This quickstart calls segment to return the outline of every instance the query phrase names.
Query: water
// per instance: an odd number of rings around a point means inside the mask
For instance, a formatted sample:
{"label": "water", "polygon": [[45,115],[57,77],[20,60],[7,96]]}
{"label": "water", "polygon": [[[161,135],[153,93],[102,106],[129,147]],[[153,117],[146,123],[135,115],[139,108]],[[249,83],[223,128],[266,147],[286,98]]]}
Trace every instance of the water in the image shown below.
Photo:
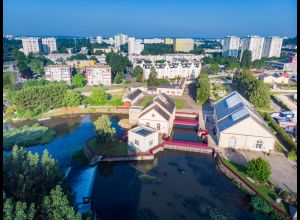
{"label": "water", "polygon": [[200,142],[199,136],[197,134],[197,127],[181,125],[175,125],[173,129],[173,131],[171,136],[173,140],[189,141],[192,142]]}
{"label": "water", "polygon": [[[95,202],[94,207],[98,214],[100,219],[105,220],[115,220],[120,219],[124,220],[141,219],[212,219],[209,209],[213,211],[227,217],[226,219],[254,219],[251,215],[247,202],[247,196],[235,186],[231,182],[231,181],[217,170],[215,162],[210,156],[204,156],[193,154],[186,154],[174,152],[165,152],[159,156],[156,166],[147,173],[150,175],[159,178],[160,182],[154,183],[142,181],[139,177],[140,172],[128,163],[105,163],[98,167],[95,177],[92,194],[95,198]],[[202,208],[202,213],[199,208]]]}

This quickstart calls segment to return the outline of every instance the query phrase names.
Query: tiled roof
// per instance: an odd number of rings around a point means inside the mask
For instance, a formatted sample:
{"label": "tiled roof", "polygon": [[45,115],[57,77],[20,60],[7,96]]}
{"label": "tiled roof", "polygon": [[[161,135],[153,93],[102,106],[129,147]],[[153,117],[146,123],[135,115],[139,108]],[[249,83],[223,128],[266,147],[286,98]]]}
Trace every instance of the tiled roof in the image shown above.
{"label": "tiled roof", "polygon": [[144,93],[139,89],[137,89],[129,93],[128,94],[125,98],[127,98],[132,101],[141,94]]}

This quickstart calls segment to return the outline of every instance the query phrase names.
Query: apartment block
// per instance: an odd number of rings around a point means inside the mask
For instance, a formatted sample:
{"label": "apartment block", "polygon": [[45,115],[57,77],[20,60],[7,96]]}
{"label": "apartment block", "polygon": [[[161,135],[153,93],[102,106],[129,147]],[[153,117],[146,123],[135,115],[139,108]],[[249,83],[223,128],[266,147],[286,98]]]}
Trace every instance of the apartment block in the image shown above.
{"label": "apartment block", "polygon": [[128,41],[128,36],[121,33],[118,34],[114,36],[114,41],[115,47],[120,47],[122,45],[127,43]]}
{"label": "apartment block", "polygon": [[193,50],[194,44],[194,40],[192,39],[175,39],[173,45],[173,50],[179,52],[188,52],[192,50]]}
{"label": "apartment block", "polygon": [[173,45],[174,41],[173,43],[174,40],[170,38],[165,38],[164,40],[164,44],[168,44]]}
{"label": "apartment block", "polygon": [[240,38],[235,36],[228,36],[223,39],[223,43],[222,56],[229,57],[238,57],[238,54],[240,46]]}
{"label": "apartment block", "polygon": [[240,59],[241,59],[243,52],[248,49],[249,50],[252,52],[252,61],[259,59],[263,58],[262,57],[263,46],[264,42],[264,38],[259,36],[249,36],[247,37],[242,39],[241,42],[241,54]]}
{"label": "apartment block", "polygon": [[100,43],[99,44],[103,43],[103,38],[101,36],[97,36],[96,39],[96,43]]}
{"label": "apartment block", "polygon": [[97,64],[93,66],[86,67],[85,76],[86,76],[87,84],[92,86],[94,85],[98,85],[111,86],[111,80],[112,82],[111,73],[111,68],[109,65],[101,64]]}
{"label": "apartment block", "polygon": [[280,57],[283,40],[283,38],[277,37],[266,37],[264,41],[263,48],[262,57]]}
{"label": "apartment block", "polygon": [[44,68],[45,74],[45,79],[51,82],[54,81],[64,81],[68,83],[69,84],[71,84],[72,73],[72,69],[70,66],[66,65],[49,65]]}
{"label": "apartment block", "polygon": [[144,44],[143,44],[139,41],[132,37],[131,37],[129,38],[128,39],[128,54],[141,54],[141,52],[142,52],[144,48]]}
{"label": "apartment block", "polygon": [[41,39],[37,38],[33,38],[32,37],[28,38],[22,38],[22,42],[23,52],[26,56],[27,55],[31,52],[34,53],[38,53],[42,52],[42,43]]}
{"label": "apartment block", "polygon": [[56,38],[43,38],[42,40],[42,44],[43,52],[46,54],[52,53],[53,51],[57,51],[57,47]]}
{"label": "apartment block", "polygon": [[151,39],[145,39],[144,38],[143,43],[148,44],[155,44],[164,43],[164,40],[160,38],[153,38]]}

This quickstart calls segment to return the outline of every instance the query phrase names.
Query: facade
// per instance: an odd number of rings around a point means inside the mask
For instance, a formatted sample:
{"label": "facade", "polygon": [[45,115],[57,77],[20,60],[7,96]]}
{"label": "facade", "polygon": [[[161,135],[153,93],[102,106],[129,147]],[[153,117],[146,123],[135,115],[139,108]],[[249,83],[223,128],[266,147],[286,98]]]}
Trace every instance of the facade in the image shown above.
{"label": "facade", "polygon": [[182,62],[170,63],[166,62],[162,63],[147,63],[141,62],[143,63],[139,64],[143,69],[143,75],[145,79],[148,79],[152,68],[153,66],[157,73],[157,77],[160,79],[164,78],[166,79],[181,78],[189,78],[193,79],[197,78],[200,72],[201,68],[201,63],[199,62]]}
{"label": "facade", "polygon": [[128,146],[132,147],[134,149],[138,152],[145,152],[149,151],[153,147],[158,145],[158,131],[155,131],[157,130],[144,126],[140,125],[128,131]]}
{"label": "facade", "polygon": [[27,55],[31,52],[34,53],[41,53],[42,51],[42,43],[41,39],[37,38],[33,38],[29,37],[31,38],[22,38],[22,44],[23,52],[26,56]]}
{"label": "facade", "polygon": [[96,51],[101,51],[105,53],[109,53],[112,52],[117,53],[119,50],[119,48],[110,46],[107,48],[94,48],[93,50],[94,54]]}
{"label": "facade", "polygon": [[142,52],[144,48],[144,44],[143,44],[139,41],[132,37],[131,37],[129,38],[128,39],[128,54],[141,54],[141,52]]}
{"label": "facade", "polygon": [[291,112],[276,112],[271,114],[271,117],[275,119],[275,120],[279,125],[279,126],[283,128],[286,132],[291,133],[295,132],[297,125],[297,110],[295,110]]}
{"label": "facade", "polygon": [[240,38],[235,36],[228,36],[224,38],[223,43],[222,56],[228,57],[226,56],[233,57],[238,57],[238,53],[240,48]]}
{"label": "facade", "polygon": [[266,68],[269,69],[273,69],[285,71],[295,73],[297,73],[297,56],[293,57],[292,57],[286,60],[281,62],[277,61],[267,61],[266,64]]}
{"label": "facade", "polygon": [[101,36],[97,36],[96,39],[96,43],[100,43],[99,44],[103,43],[103,38]]}
{"label": "facade", "polygon": [[45,55],[46,58],[51,60],[53,62],[58,62],[63,61],[63,62],[67,60],[67,58],[69,58],[73,55],[71,54],[59,54],[53,53],[55,54],[51,54]]}
{"label": "facade", "polygon": [[69,61],[66,61],[66,64],[73,67],[81,68],[88,67],[92,66],[96,64],[96,61],[94,60],[73,60]]}
{"label": "facade", "polygon": [[88,48],[86,47],[81,47],[81,49],[79,53],[87,55],[85,54],[88,54]]}
{"label": "facade", "polygon": [[277,37],[268,37],[264,39],[263,49],[262,56],[263,57],[280,57],[281,53],[282,44],[283,42],[283,38]]}
{"label": "facade", "polygon": [[160,60],[164,60],[170,62],[175,62],[179,60],[183,60],[192,62],[196,61],[200,62],[204,55],[188,54],[165,54],[161,55],[129,55],[128,57],[131,62],[135,65],[134,63],[141,62],[144,60],[148,60],[152,62],[154,62]]}
{"label": "facade", "polygon": [[115,47],[120,47],[122,45],[127,43],[128,41],[128,36],[121,33],[120,33],[114,36],[114,43]]}
{"label": "facade", "polygon": [[154,38],[150,39],[144,39],[143,42],[145,44],[155,44],[164,43],[164,40],[160,38]]}
{"label": "facade", "polygon": [[98,85],[111,86],[111,68],[109,65],[101,64],[97,64],[92,66],[86,67],[85,76],[86,76],[87,84],[92,86],[94,85]]}
{"label": "facade", "polygon": [[214,108],[214,113],[213,115],[215,123],[216,133],[218,143],[218,147],[227,148],[242,149],[246,150],[263,151],[268,152],[274,150],[275,140],[276,140],[272,133],[269,129],[267,125],[253,106],[245,99],[241,95],[235,91],[231,93],[215,103]]}
{"label": "facade", "polygon": [[289,78],[288,74],[276,73],[272,73],[274,74],[263,74],[259,75],[259,79],[263,81],[264,83],[271,84],[275,84],[273,83],[280,84],[288,84],[289,82]]}
{"label": "facade", "polygon": [[167,95],[163,93],[153,98],[153,100],[147,103],[141,110],[138,119],[138,124],[146,126],[155,129],[160,133],[168,135],[170,135],[171,131],[173,127],[173,123],[175,118],[175,102]]}
{"label": "facade", "polygon": [[43,53],[48,54],[54,52],[52,51],[57,51],[57,47],[56,38],[52,38],[54,37],[50,38],[44,38],[42,39],[42,43]]}
{"label": "facade", "polygon": [[122,98],[122,100],[125,104],[130,105],[131,105],[141,98],[144,97],[144,92],[142,90],[138,89],[131,91],[125,94]]}
{"label": "facade", "polygon": [[66,65],[49,65],[44,68],[45,74],[45,79],[51,82],[54,81],[64,81],[68,83],[69,84],[71,84],[72,73],[72,69],[70,66]]}
{"label": "facade", "polygon": [[173,45],[173,50],[179,52],[188,52],[192,50],[193,50],[194,46],[194,40],[192,39],[175,39]]}
{"label": "facade", "polygon": [[164,41],[165,44],[168,44],[173,45],[174,41],[173,43],[174,40],[171,38],[165,38]]}
{"label": "facade", "polygon": [[252,61],[259,59],[261,59],[262,55],[264,40],[264,38],[263,37],[255,36],[249,36],[247,37],[242,39],[241,42],[241,53],[240,60],[242,57],[242,55],[244,51],[248,49],[249,50],[252,52]]}

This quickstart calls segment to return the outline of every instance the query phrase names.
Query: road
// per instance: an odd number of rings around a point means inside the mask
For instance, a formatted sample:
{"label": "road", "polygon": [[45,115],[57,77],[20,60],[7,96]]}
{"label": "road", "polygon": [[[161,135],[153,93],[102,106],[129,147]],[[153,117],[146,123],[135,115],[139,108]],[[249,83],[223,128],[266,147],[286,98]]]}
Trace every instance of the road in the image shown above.
{"label": "road", "polygon": [[13,61],[13,67],[14,71],[15,83],[18,84],[23,84],[24,80],[23,78],[22,78],[17,66],[17,61]]}
{"label": "road", "polygon": [[288,106],[289,109],[293,110],[297,110],[297,104],[290,99],[287,94],[276,94],[275,96],[277,97]]}

